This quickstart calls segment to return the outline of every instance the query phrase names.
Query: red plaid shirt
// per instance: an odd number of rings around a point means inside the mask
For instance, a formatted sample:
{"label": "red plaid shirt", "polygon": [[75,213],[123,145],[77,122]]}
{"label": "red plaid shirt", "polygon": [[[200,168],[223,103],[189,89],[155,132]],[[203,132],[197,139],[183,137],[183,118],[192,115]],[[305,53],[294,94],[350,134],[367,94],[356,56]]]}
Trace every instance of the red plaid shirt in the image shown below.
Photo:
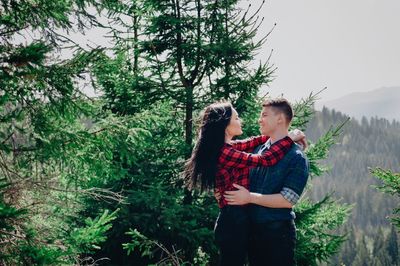
{"label": "red plaid shirt", "polygon": [[215,188],[220,192],[221,198],[218,203],[220,208],[221,208],[228,204],[223,195],[225,191],[237,190],[233,187],[233,183],[249,188],[249,177],[250,167],[268,166],[272,166],[282,159],[292,146],[293,142],[288,136],[276,142],[264,153],[260,155],[248,153],[258,146],[265,143],[269,137],[265,136],[259,136],[257,137],[253,137],[243,140],[235,141],[230,144],[225,143],[221,151],[218,161]]}

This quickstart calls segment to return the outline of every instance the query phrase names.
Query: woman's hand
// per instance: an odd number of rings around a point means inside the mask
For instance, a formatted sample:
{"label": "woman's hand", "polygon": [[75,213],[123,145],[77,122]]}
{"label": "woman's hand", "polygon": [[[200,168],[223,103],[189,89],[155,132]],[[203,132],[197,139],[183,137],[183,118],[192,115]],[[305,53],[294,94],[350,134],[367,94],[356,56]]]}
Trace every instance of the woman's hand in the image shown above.
{"label": "woman's hand", "polygon": [[303,150],[305,150],[308,146],[307,140],[305,135],[302,131],[298,129],[295,129],[289,132],[289,137],[295,142],[301,146],[302,146]]}

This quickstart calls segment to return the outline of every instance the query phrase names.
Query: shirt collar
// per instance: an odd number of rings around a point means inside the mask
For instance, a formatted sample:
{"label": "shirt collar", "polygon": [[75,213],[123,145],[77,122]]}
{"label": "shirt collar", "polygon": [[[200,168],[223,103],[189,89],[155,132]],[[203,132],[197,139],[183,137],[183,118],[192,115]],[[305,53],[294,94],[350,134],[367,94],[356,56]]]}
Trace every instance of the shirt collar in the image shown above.
{"label": "shirt collar", "polygon": [[272,144],[271,143],[271,139],[268,139],[260,148],[258,152],[258,154],[262,154],[262,152],[270,148]]}

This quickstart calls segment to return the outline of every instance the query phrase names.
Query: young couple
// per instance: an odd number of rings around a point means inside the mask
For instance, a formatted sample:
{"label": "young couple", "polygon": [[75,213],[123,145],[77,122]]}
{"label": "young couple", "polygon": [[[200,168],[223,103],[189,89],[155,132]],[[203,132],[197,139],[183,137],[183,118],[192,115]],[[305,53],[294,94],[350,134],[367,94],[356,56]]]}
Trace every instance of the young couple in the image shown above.
{"label": "young couple", "polygon": [[296,141],[304,146],[306,145],[305,136],[301,131],[288,132],[293,115],[292,107],[284,98],[266,100],[263,104],[259,120],[261,136],[240,140],[232,141],[232,137],[242,135],[241,122],[236,111],[230,103],[216,103],[207,107],[204,112],[198,140],[190,158],[185,167],[185,175],[192,187],[200,185],[201,189],[215,189],[220,211],[215,227],[215,239],[220,251],[220,265],[234,266],[246,264],[247,256],[250,265],[295,265],[294,252],[296,235],[294,221],[295,215],[292,208],[299,199],[306,185],[308,176],[308,162],[300,146],[293,143]]}

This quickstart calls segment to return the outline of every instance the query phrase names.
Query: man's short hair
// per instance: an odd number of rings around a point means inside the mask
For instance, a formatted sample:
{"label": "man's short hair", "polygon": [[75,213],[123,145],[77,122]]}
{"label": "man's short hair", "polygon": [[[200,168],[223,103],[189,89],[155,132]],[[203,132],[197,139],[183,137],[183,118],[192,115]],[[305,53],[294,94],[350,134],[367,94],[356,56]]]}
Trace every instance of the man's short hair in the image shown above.
{"label": "man's short hair", "polygon": [[287,121],[287,123],[290,123],[292,120],[294,114],[293,111],[292,107],[288,101],[284,98],[276,98],[272,99],[268,99],[263,102],[262,106],[265,107],[271,107],[273,108],[275,112],[283,113]]}

